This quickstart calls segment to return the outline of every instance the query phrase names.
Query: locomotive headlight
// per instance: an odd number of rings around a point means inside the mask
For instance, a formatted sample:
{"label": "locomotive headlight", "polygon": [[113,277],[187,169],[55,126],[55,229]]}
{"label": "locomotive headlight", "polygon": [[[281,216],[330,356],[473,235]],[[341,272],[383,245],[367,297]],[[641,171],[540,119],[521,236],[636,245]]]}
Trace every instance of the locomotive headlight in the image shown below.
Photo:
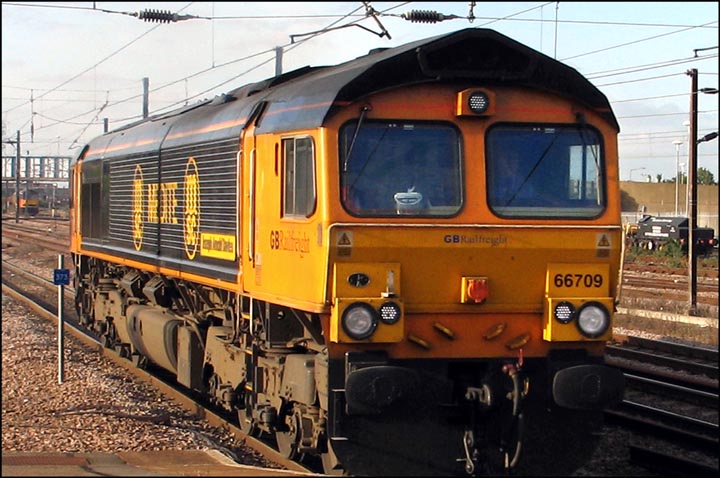
{"label": "locomotive headlight", "polygon": [[486,112],[490,104],[488,96],[484,92],[480,91],[475,91],[468,96],[468,106],[473,113],[480,114]]}
{"label": "locomotive headlight", "polygon": [[401,315],[401,310],[400,306],[396,302],[389,301],[382,304],[379,309],[380,319],[383,323],[388,324],[393,324],[397,323],[400,319]]}
{"label": "locomotive headlight", "polygon": [[369,338],[376,330],[378,323],[378,314],[376,310],[372,308],[369,304],[361,302],[355,302],[346,308],[342,315],[341,322],[343,329],[348,336],[355,340],[361,340]]}
{"label": "locomotive headlight", "polygon": [[557,303],[554,309],[554,318],[559,322],[563,324],[569,323],[573,318],[575,314],[575,308],[572,303],[565,301]]}
{"label": "locomotive headlight", "polygon": [[577,313],[577,327],[582,334],[589,338],[595,338],[604,334],[608,329],[610,325],[610,314],[605,306],[598,302],[591,301],[586,303],[581,306]]}

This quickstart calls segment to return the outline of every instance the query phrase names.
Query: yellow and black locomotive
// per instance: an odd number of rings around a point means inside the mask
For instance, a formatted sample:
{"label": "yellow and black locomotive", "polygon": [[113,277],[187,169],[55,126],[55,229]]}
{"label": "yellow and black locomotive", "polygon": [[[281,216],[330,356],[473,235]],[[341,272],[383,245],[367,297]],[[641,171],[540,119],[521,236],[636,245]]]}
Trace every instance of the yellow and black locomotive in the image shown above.
{"label": "yellow and black locomotive", "polygon": [[583,464],[593,452],[603,408],[623,397],[623,375],[603,364],[604,347],[611,334],[622,239],[617,150],[618,125],[605,96],[575,70],[490,29],[467,29],[368,54],[336,66],[302,68],[102,135],[89,143],[72,163],[72,244],[77,309],[86,325],[102,334],[105,343],[141,366],[153,363],[175,374],[179,383],[200,392],[237,417],[244,432],[275,436],[279,450],[289,457],[319,456],[326,472],[359,475],[476,475],[508,472],[565,474]]}
{"label": "yellow and black locomotive", "polygon": [[[6,205],[5,209],[11,212],[15,212],[22,215],[28,216],[36,216],[39,214],[40,206],[40,191],[36,189],[20,189],[19,193],[17,194],[12,190],[6,199],[5,197]],[[17,210],[18,195],[19,197],[19,211]]]}

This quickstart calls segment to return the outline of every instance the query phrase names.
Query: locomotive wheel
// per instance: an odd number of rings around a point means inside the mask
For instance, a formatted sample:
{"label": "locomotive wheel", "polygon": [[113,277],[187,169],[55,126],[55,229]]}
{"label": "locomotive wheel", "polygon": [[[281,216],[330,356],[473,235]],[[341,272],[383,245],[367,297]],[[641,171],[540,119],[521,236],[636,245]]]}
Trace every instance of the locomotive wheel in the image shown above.
{"label": "locomotive wheel", "polygon": [[339,463],[335,454],[331,447],[329,439],[327,445],[328,450],[321,454],[321,459],[323,470],[324,475],[343,475],[344,471],[342,467]]}
{"label": "locomotive wheel", "polygon": [[285,431],[276,431],[275,435],[279,451],[282,455],[291,460],[297,460],[300,454],[298,451],[298,447],[301,437],[301,429],[298,415],[293,414],[285,418],[285,425],[289,428]]}
{"label": "locomotive wheel", "polygon": [[252,408],[250,403],[249,397],[246,392],[245,397],[245,407],[237,411],[239,427],[246,435],[253,437],[258,437],[260,434],[260,430],[251,413]]}
{"label": "locomotive wheel", "polygon": [[247,435],[253,437],[259,436],[260,431],[255,422],[246,409],[238,409],[238,416],[239,428]]}
{"label": "locomotive wheel", "polygon": [[247,435],[247,436],[256,437],[260,436],[260,429],[252,415],[252,406],[249,398],[247,394],[245,396],[245,408],[238,408],[238,424],[243,433]]}

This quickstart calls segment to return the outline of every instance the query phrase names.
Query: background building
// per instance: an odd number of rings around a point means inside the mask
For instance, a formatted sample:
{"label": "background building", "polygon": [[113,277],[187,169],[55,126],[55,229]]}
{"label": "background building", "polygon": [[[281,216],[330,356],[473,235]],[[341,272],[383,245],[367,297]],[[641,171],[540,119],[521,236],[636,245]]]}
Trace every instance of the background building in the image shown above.
{"label": "background building", "polygon": [[[686,185],[680,184],[677,190],[678,199],[676,212],[676,183],[621,182],[622,206],[622,215],[623,223],[635,223],[645,214],[656,216],[687,216],[688,212]],[[716,237],[719,231],[718,224],[718,201],[719,185],[697,185],[697,227],[713,227]]]}

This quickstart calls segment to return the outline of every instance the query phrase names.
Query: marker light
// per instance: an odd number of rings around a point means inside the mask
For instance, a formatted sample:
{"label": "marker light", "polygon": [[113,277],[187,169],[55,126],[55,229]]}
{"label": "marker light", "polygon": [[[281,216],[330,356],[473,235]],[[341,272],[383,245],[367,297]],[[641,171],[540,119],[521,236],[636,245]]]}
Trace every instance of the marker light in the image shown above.
{"label": "marker light", "polygon": [[363,340],[369,338],[376,330],[378,322],[378,314],[368,303],[356,302],[347,307],[343,313],[341,321],[343,329],[348,336],[355,340]]}
{"label": "marker light", "polygon": [[395,324],[400,319],[401,315],[401,309],[399,305],[394,302],[389,301],[382,304],[379,309],[380,319],[383,323],[388,324]]}
{"label": "marker light", "polygon": [[489,107],[490,102],[488,97],[485,93],[480,91],[477,91],[470,94],[468,98],[468,105],[470,109],[473,113],[480,114],[486,112]]}
{"label": "marker light", "polygon": [[564,301],[558,303],[555,307],[554,312],[554,316],[557,321],[563,324],[567,324],[573,319],[575,312],[575,308],[572,303]]}
{"label": "marker light", "polygon": [[481,88],[468,88],[458,92],[455,107],[455,114],[458,116],[490,116],[494,114],[495,106],[495,95],[492,90]]}

